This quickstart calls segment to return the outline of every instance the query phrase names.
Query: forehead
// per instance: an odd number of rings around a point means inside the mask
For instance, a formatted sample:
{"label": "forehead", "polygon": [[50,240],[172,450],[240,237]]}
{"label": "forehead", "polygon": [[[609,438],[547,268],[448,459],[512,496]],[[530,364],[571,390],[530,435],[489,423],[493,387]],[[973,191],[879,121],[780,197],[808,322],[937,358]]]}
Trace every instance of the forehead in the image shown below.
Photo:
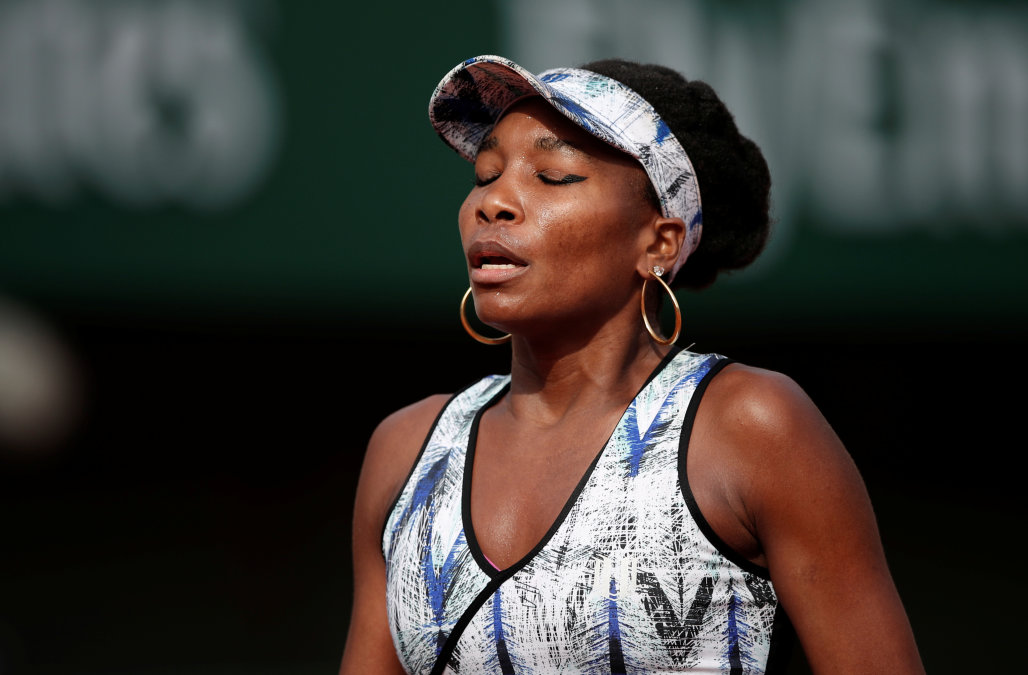
{"label": "forehead", "polygon": [[520,143],[530,144],[540,150],[578,153],[589,159],[595,159],[642,168],[637,160],[585,131],[544,101],[541,97],[533,96],[516,102],[507,109],[479,147],[480,152],[511,144]]}

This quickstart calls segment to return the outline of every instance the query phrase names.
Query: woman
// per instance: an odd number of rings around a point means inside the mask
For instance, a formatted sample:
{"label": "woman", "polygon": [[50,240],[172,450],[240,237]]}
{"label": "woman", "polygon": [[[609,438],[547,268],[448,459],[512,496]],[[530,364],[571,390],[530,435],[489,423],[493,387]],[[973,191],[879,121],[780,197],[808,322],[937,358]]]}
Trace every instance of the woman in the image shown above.
{"label": "woman", "polygon": [[443,140],[474,164],[475,182],[458,215],[475,309],[482,322],[511,336],[511,374],[484,378],[456,394],[429,397],[387,417],[370,439],[357,494],[354,521],[355,599],[341,673],[764,672],[781,668],[793,628],[816,673],[923,673],[906,614],[890,577],[862,479],[835,434],[798,385],[781,375],[675,347],[659,330],[655,311],[663,296],[675,300],[665,281],[692,288],[708,287],[720,271],[739,268],[754,260],[767,238],[769,178],[760,150],[737,131],[731,115],[709,86],[660,67],[614,60],[533,75],[506,59],[486,55],[460,64],[443,79],[430,102],[430,118]]}

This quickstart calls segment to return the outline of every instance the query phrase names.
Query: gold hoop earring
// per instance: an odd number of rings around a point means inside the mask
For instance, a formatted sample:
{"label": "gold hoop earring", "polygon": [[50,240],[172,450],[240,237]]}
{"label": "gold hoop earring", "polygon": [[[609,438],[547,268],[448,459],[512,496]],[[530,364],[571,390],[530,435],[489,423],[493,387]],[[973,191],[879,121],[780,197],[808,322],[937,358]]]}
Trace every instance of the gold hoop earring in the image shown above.
{"label": "gold hoop earring", "polygon": [[640,302],[642,316],[645,327],[653,340],[662,345],[672,345],[678,338],[681,331],[682,321],[681,310],[674,292],[662,278],[664,267],[654,265],[650,272],[653,278],[657,280],[670,297],[673,304],[675,315],[675,327],[672,336],[668,338],[662,338],[651,325],[647,313],[645,303],[648,279],[644,279],[643,287]]}
{"label": "gold hoop earring", "polygon": [[467,333],[474,339],[481,343],[491,345],[498,345],[506,343],[513,337],[509,334],[496,338],[490,338],[477,333],[471,326],[467,320],[465,312],[467,301],[472,292],[472,287],[469,286],[462,299],[460,305],[460,317],[462,325]]}

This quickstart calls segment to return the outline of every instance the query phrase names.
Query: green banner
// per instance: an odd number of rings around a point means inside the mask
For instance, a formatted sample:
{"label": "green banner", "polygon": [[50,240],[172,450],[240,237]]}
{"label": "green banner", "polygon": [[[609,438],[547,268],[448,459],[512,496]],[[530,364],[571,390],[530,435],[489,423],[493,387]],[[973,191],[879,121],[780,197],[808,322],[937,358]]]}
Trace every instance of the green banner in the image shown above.
{"label": "green banner", "polygon": [[612,55],[663,63],[716,86],[744,131],[763,147],[773,170],[776,231],[763,260],[701,294],[681,294],[688,320],[735,328],[758,324],[765,330],[931,327],[939,331],[1028,326],[1028,10],[1025,3],[896,2],[676,2],[501,2],[445,12],[415,2],[332,4],[179,0],[7,0],[0,3],[0,292],[45,310],[185,319],[208,316],[390,322],[451,321],[467,281],[456,229],[456,210],[471,181],[471,169],[437,139],[427,120],[427,100],[441,76],[463,58],[484,53],[506,54],[534,70]]}

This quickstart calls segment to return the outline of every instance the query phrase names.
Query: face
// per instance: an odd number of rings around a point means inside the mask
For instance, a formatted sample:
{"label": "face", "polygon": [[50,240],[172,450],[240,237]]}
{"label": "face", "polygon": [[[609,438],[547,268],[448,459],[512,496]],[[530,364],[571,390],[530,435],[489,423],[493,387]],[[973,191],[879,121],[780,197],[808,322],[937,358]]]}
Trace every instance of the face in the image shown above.
{"label": "face", "polygon": [[475,184],[459,211],[459,224],[478,316],[489,325],[504,331],[524,334],[547,329],[566,331],[572,327],[594,327],[637,302],[640,279],[638,270],[653,239],[651,224],[661,215],[645,196],[646,174],[636,160],[616,150],[582,130],[539,98],[528,99],[512,107],[483,142],[475,163]]}

